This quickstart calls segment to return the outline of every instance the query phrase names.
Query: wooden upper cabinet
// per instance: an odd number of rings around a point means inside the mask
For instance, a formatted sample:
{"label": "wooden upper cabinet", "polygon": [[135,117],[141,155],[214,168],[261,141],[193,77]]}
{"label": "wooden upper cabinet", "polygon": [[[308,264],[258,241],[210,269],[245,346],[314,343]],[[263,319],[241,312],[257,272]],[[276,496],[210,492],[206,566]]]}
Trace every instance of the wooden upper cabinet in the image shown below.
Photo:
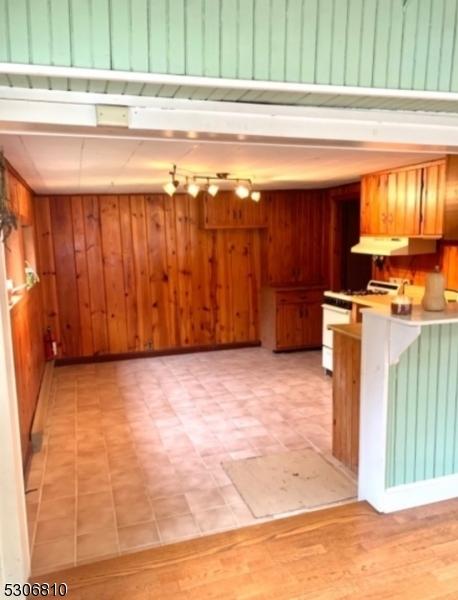
{"label": "wooden upper cabinet", "polygon": [[444,161],[427,167],[423,171],[423,193],[422,212],[421,235],[441,236],[443,232],[445,199],[445,179],[446,165]]}
{"label": "wooden upper cabinet", "polygon": [[201,224],[204,229],[262,228],[267,227],[265,204],[262,196],[260,202],[254,202],[249,198],[241,200],[232,192],[223,192],[214,197],[204,193],[202,200],[202,215]]}
{"label": "wooden upper cabinet", "polygon": [[445,160],[430,163],[363,176],[361,190],[361,233],[367,235],[410,236],[441,236],[443,232],[444,204],[445,191]]}

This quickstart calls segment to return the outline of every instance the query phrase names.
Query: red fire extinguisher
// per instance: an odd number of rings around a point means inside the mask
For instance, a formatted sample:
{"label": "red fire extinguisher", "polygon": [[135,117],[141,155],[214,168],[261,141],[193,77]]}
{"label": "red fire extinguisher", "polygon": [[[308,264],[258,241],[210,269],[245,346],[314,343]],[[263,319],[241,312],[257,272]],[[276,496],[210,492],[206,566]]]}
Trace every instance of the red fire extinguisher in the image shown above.
{"label": "red fire extinguisher", "polygon": [[57,353],[57,345],[52,333],[51,328],[48,326],[44,335],[44,342],[45,358],[47,361],[52,360],[56,357]]}

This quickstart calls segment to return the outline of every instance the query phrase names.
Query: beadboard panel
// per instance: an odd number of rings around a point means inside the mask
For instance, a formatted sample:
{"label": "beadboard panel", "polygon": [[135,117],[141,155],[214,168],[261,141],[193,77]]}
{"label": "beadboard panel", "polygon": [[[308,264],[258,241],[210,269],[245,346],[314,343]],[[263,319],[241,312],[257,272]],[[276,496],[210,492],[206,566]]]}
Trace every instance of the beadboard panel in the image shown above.
{"label": "beadboard panel", "polygon": [[387,467],[386,478],[387,488],[458,473],[458,324],[445,324],[434,326],[423,327],[419,337],[402,355],[398,364],[390,367],[389,376],[389,392],[387,446]]}
{"label": "beadboard panel", "polygon": [[242,0],[77,0],[0,0],[0,61],[11,62],[231,78],[328,84],[403,89],[458,91],[458,46],[455,42],[458,11],[457,0]]}

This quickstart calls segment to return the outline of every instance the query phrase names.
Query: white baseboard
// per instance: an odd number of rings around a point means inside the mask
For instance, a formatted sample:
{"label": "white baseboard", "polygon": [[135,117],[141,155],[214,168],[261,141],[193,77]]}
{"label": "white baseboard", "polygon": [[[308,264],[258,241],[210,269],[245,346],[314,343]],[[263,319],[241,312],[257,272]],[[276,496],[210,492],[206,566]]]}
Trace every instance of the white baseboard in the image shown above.
{"label": "white baseboard", "polygon": [[387,489],[377,498],[358,498],[368,502],[378,511],[384,513],[389,513],[401,510],[429,504],[458,497],[458,474],[453,474],[423,481],[402,485]]}

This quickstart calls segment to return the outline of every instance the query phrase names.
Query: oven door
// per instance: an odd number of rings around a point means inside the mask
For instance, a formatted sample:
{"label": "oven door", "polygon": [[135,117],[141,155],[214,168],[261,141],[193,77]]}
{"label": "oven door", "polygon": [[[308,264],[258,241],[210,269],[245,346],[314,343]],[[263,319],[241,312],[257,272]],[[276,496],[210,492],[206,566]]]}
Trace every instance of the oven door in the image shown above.
{"label": "oven door", "polygon": [[322,341],[323,346],[332,349],[333,345],[333,332],[328,329],[329,325],[342,324],[347,324],[351,322],[351,309],[334,306],[325,303],[322,305],[323,311],[323,318]]}

